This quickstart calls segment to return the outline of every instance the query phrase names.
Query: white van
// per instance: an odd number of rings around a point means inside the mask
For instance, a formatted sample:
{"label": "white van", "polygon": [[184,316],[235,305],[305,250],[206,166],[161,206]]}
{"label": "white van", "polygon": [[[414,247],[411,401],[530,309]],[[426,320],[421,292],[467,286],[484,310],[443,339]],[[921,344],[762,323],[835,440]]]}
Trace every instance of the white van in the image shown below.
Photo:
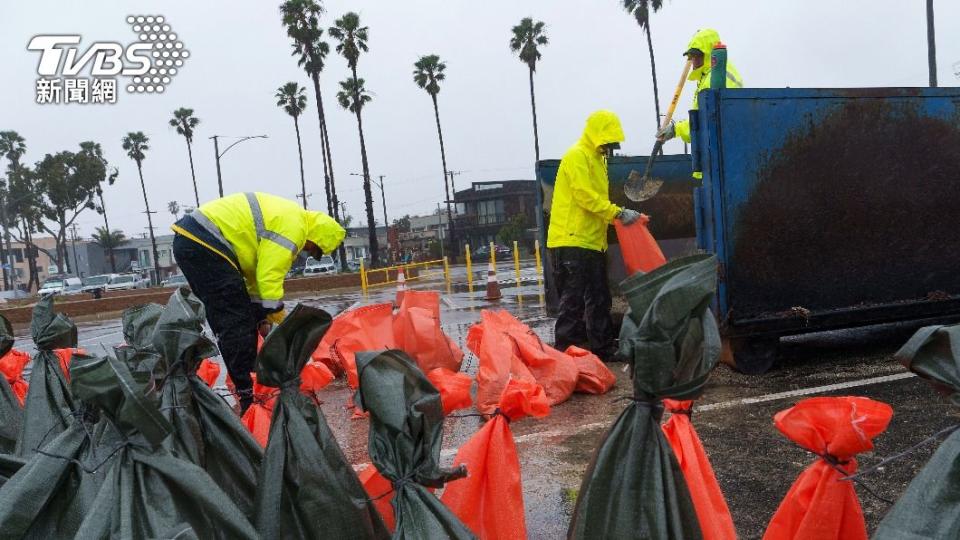
{"label": "white van", "polygon": [[66,294],[75,294],[80,293],[83,285],[81,278],[58,276],[53,276],[44,281],[37,294],[41,296],[53,294],[53,295]]}

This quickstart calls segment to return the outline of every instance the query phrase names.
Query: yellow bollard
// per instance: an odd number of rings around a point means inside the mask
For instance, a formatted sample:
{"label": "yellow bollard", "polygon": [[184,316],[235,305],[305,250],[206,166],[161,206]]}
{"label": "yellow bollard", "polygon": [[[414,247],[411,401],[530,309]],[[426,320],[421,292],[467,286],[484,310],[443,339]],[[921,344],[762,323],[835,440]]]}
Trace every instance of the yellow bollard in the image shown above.
{"label": "yellow bollard", "polygon": [[489,259],[493,266],[494,273],[495,271],[496,273],[496,263],[497,265],[496,259],[495,244],[494,242],[490,242],[490,248]]}
{"label": "yellow bollard", "polygon": [[449,261],[447,256],[444,256],[443,261],[443,269],[447,292],[448,296],[452,292],[451,285],[451,279],[449,267]]}
{"label": "yellow bollard", "polygon": [[465,254],[466,270],[468,286],[468,289],[471,294],[473,293],[473,281],[471,255],[470,248],[470,244],[465,244]]}
{"label": "yellow bollard", "polygon": [[365,266],[363,257],[360,260],[360,270],[361,288],[363,294],[366,298],[368,285],[367,278]]}
{"label": "yellow bollard", "polygon": [[535,240],[535,259],[536,271],[538,276],[543,274],[541,259],[540,248],[539,240]]}
{"label": "yellow bollard", "polygon": [[521,279],[520,266],[520,258],[518,246],[518,242],[514,240],[513,245],[513,253],[514,263],[516,278],[517,287],[519,287]]}

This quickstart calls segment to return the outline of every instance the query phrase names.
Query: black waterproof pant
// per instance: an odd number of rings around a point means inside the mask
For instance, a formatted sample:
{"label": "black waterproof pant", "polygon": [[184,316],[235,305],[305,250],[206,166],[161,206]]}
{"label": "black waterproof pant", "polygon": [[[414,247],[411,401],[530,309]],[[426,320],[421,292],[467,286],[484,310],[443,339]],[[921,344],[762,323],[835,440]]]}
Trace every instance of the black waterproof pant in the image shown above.
{"label": "black waterproof pant", "polygon": [[250,376],[257,353],[257,329],[259,322],[265,318],[267,311],[259,304],[253,303],[247,291],[242,275],[224,258],[199,244],[177,233],[173,242],[173,250],[175,258],[192,291],[204,304],[208,323],[216,336],[221,356],[238,393],[242,412],[246,410],[252,402],[252,380]]}
{"label": "black waterproof pant", "polygon": [[555,281],[560,300],[558,317],[555,328],[555,342],[558,349],[563,350],[572,345],[588,349],[604,360],[610,360],[616,351],[612,322],[610,314],[612,302],[607,281],[606,260],[604,252],[572,247],[560,247],[551,250]]}

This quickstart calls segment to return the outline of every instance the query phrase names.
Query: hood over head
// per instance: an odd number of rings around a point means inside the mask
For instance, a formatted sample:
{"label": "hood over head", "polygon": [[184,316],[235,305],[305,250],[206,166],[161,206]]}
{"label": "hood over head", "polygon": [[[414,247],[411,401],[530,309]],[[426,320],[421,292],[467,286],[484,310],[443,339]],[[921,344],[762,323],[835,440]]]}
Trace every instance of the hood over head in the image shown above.
{"label": "hood over head", "polygon": [[584,131],[581,140],[594,150],[598,150],[601,146],[606,144],[623,142],[625,138],[619,119],[616,114],[608,110],[597,110],[588,117]]}
{"label": "hood over head", "polygon": [[719,34],[716,30],[708,28],[699,30],[694,34],[685,50],[684,55],[692,49],[700,50],[704,55],[704,63],[701,68],[693,69],[688,76],[688,80],[699,80],[702,75],[710,72],[710,59],[712,51],[717,44],[721,42]]}
{"label": "hood over head", "polygon": [[304,211],[307,228],[307,232],[306,239],[312,242],[321,248],[325,254],[331,254],[343,240],[346,234],[345,229],[338,224],[333,218],[321,212],[313,211]]}

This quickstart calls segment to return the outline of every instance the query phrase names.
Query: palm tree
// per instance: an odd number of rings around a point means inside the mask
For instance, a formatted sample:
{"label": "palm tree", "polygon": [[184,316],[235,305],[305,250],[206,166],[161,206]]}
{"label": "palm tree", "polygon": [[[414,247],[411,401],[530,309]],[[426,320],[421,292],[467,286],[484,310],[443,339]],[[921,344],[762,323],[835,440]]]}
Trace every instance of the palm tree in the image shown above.
{"label": "palm tree", "polygon": [[[455,244],[455,227],[451,209],[450,187],[448,181],[448,174],[441,126],[438,108],[437,95],[441,89],[439,83],[445,79],[446,64],[436,55],[421,56],[414,64],[413,78],[416,85],[430,94],[435,114],[436,125],[438,133],[443,171],[447,213],[450,230],[450,241]],[[452,249],[453,253],[457,253],[456,249]]]}
{"label": "palm tree", "polygon": [[180,205],[177,201],[169,201],[167,205],[168,210],[175,218],[175,220],[178,220],[180,211],[181,210]]}
{"label": "palm tree", "polygon": [[[105,227],[96,227],[94,232],[91,236],[92,240],[98,245],[106,249],[112,254],[114,249],[123,244],[126,240],[125,234],[120,230],[114,230],[112,231]],[[116,271],[115,264],[111,259],[111,270],[114,274]]]}
{"label": "palm tree", "polygon": [[195,196],[196,206],[200,205],[192,153],[193,129],[200,123],[199,119],[193,116],[193,109],[181,107],[173,112],[173,118],[168,122],[171,126],[176,128],[177,133],[185,137],[188,149],[188,153]]}
{"label": "palm tree", "polygon": [[293,118],[297,139],[301,181],[303,205],[304,209],[307,209],[307,196],[306,192],[303,162],[303,156],[300,133],[299,129],[298,118],[303,112],[307,106],[307,99],[304,93],[306,90],[295,82],[289,82],[278,88],[275,96],[277,99],[277,106],[281,108]]}
{"label": "palm tree", "polygon": [[357,66],[360,54],[368,51],[368,28],[360,25],[359,15],[354,12],[349,12],[335,21],[335,26],[329,28],[329,34],[338,41],[336,49],[346,60],[351,70],[352,78],[340,83],[341,90],[338,94],[338,100],[342,107],[356,114],[360,138],[363,180],[371,258],[372,265],[378,263],[378,247],[369,168],[364,136],[361,111],[364,105],[373,99],[364,89],[364,80],[357,77]]}
{"label": "palm tree", "polygon": [[[282,23],[287,29],[288,36],[293,39],[293,55],[298,57],[298,63],[310,76],[313,83],[321,134],[321,144],[324,172],[324,184],[327,203],[327,213],[341,223],[339,199],[337,195],[331,149],[325,118],[325,113],[319,79],[329,47],[322,39],[323,30],[319,27],[319,18],[324,9],[314,0],[286,0],[281,6]],[[338,251],[342,271],[347,271],[345,246],[341,243]]]}
{"label": "palm tree", "polygon": [[127,151],[127,155],[137,164],[144,200],[153,254],[154,267],[154,271],[151,275],[151,280],[154,285],[158,284],[159,278],[159,257],[152,222],[152,218],[142,172],[142,163],[145,158],[145,153],[149,148],[148,144],[149,138],[142,132],[128,132],[127,136],[122,138],[122,148]]}
{"label": "palm tree", "polygon": [[534,22],[532,18],[528,17],[521,20],[520,24],[512,28],[513,35],[509,44],[512,51],[518,54],[520,60],[529,67],[529,81],[533,120],[536,161],[539,161],[539,146],[534,84],[534,75],[536,64],[541,58],[538,46],[548,44],[548,39],[544,32],[546,24],[540,21]]}
{"label": "palm tree", "polygon": [[[9,196],[14,190],[15,184],[23,190],[31,191],[34,184],[28,177],[26,168],[21,165],[20,161],[26,150],[25,139],[14,131],[1,131],[0,136],[0,153],[9,160],[6,190],[9,199],[3,203],[4,217],[4,237],[5,250],[8,254],[10,250],[9,224],[16,222],[16,217],[19,213],[23,231],[22,239],[26,248],[29,272],[28,290],[32,290],[34,284],[39,285],[35,252],[31,234],[32,224],[29,220],[28,214],[35,214],[32,198],[28,196],[22,196],[17,200],[12,200]],[[7,282],[6,270],[4,269],[4,282]],[[24,211],[17,212],[17,208]]]}
{"label": "palm tree", "polygon": [[[95,189],[99,202],[95,207],[95,211],[101,214],[104,219],[104,230],[108,236],[110,232],[109,223],[103,193],[103,188],[102,183],[98,183]],[[89,141],[80,143],[81,150],[102,156],[102,151],[99,143]],[[115,245],[109,244],[105,245],[101,243],[101,247],[107,248],[111,267],[111,272],[116,273],[116,267],[114,249]],[[112,171],[107,178],[108,186],[112,186],[116,181],[120,171],[114,166]],[[107,165],[105,159],[103,164]]]}
{"label": "palm tree", "polygon": [[650,26],[650,16],[651,12],[655,13],[661,9],[663,4],[662,0],[623,0],[623,7],[628,13],[632,14],[646,36],[651,66],[656,116],[655,119],[656,128],[659,129],[660,119],[660,115],[658,91],[658,83],[656,73],[654,54]]}
{"label": "palm tree", "polygon": [[934,13],[933,0],[926,0],[927,27],[928,66],[929,72],[929,85],[932,87],[938,87],[936,67],[936,49],[935,36]]}

